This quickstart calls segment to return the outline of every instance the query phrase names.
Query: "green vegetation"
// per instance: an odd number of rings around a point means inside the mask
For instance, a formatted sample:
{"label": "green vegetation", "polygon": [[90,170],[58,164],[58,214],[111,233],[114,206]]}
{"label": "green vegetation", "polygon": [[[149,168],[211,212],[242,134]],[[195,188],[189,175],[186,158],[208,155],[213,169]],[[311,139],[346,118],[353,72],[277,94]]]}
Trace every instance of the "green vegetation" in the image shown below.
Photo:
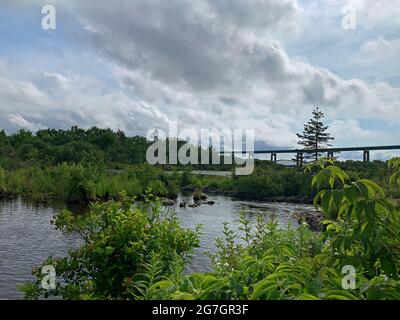
{"label": "green vegetation", "polygon": [[[348,174],[328,160],[321,160],[306,167],[306,171],[312,174],[312,185],[316,190],[315,205],[322,209],[326,228],[321,234],[313,233],[303,226],[298,229],[281,230],[273,218],[267,221],[259,218],[255,226],[251,226],[245,214],[241,215],[242,235],[237,235],[226,226],[223,238],[217,241],[218,252],[212,256],[214,272],[183,275],[182,270],[192,249],[198,245],[196,233],[181,228],[172,213],[162,214],[159,204],[147,201],[142,206],[134,205],[123,196],[121,201],[94,205],[88,216],[76,216],[66,211],[55,218],[56,227],[65,232],[79,232],[86,243],[79,249],[71,252],[66,258],[49,258],[42,265],[55,265],[60,281],[54,291],[42,291],[40,284],[43,277],[40,266],[35,272],[37,282],[24,284],[21,289],[29,299],[55,295],[68,299],[298,299],[400,299],[400,208],[393,203],[378,184],[366,179],[352,180]],[[352,264],[356,271],[356,288],[347,290],[342,287],[343,280],[342,267]],[[390,188],[396,190],[400,189],[400,158],[390,160],[389,167],[392,174],[388,184]]]}
{"label": "green vegetation", "polygon": [[[49,166],[41,167],[37,166],[27,167],[11,170],[0,169],[0,196],[18,196],[29,197],[36,201],[46,201],[52,198],[62,199],[71,202],[81,202],[86,203],[91,201],[117,199],[120,191],[126,191],[129,196],[142,196],[146,189],[152,189],[153,193],[161,197],[175,198],[181,190],[185,190],[224,193],[252,199],[274,199],[306,201],[311,201],[314,194],[311,185],[312,174],[302,172],[295,168],[290,168],[267,162],[257,161],[254,172],[249,176],[230,177],[218,176],[203,176],[191,174],[190,168],[181,172],[177,170],[167,172],[162,168],[145,164],[139,165],[125,165],[125,170],[113,170],[101,165],[88,163],[70,164],[65,163],[55,166]],[[385,162],[377,161],[369,163],[364,163],[347,161],[348,162],[335,163],[346,171],[353,180],[368,178],[381,185],[387,194],[393,197],[399,197],[399,192],[390,188],[388,183],[390,172]]]}
{"label": "green vegetation", "polygon": [[133,168],[118,172],[113,172],[100,167],[80,164],[74,165],[63,164],[58,166],[41,168],[35,167],[24,168],[10,171],[5,171],[0,168],[0,195],[15,196],[25,196],[37,201],[46,201],[51,198],[62,199],[71,202],[78,202],[87,203],[91,201],[101,200],[118,199],[119,194],[123,191],[127,192],[131,196],[140,196],[144,194],[146,189],[151,189],[157,196],[176,197],[178,190],[173,181],[170,181],[168,175],[161,170],[149,165],[138,165]]}
{"label": "green vegetation", "polygon": [[[56,227],[65,232],[76,232],[80,234],[86,243],[75,251],[71,251],[66,258],[48,258],[43,265],[52,265],[57,270],[57,274],[65,280],[65,285],[58,284],[56,289],[51,292],[47,292],[41,288],[41,266],[33,272],[38,278],[38,282],[31,284],[27,284],[22,287],[26,294],[27,298],[37,298],[41,295],[53,295],[60,296],[66,299],[106,299],[140,296],[143,292],[142,283],[147,283],[151,277],[153,268],[163,274],[169,274],[174,270],[181,270],[188,261],[193,248],[198,246],[197,232],[181,228],[177,219],[171,211],[163,211],[159,203],[146,200],[140,203],[133,204],[131,199],[122,194],[120,202],[110,202],[103,204],[96,204],[91,206],[91,210],[87,215],[76,216],[66,211],[58,215],[54,222]],[[149,198],[154,197],[148,193]]]}
{"label": "green vegetation", "polygon": [[61,130],[49,129],[36,131],[36,134],[26,130],[22,130],[8,136],[4,131],[0,131],[0,166],[6,169],[14,169],[23,167],[40,166],[52,166],[64,163],[74,164],[83,163],[102,165],[107,164],[108,167],[117,167],[121,164],[141,164],[145,163],[145,159],[146,151],[150,143],[146,138],[138,136],[132,137],[127,137],[122,131],[114,132],[109,129],[101,129],[94,127],[87,130],[76,127],[73,127],[69,130]]}
{"label": "green vegetation", "polygon": [[[180,185],[183,187],[190,187],[191,190],[201,189],[208,190],[210,189],[215,191],[252,199],[289,199],[297,198],[304,201],[311,200],[315,193],[311,185],[312,175],[308,172],[301,171],[297,168],[290,167],[286,167],[267,161],[262,161],[256,160],[254,172],[249,176],[223,177],[225,176],[202,176],[190,175],[188,171],[183,173]],[[381,185],[389,196],[396,198],[400,197],[400,192],[389,187],[389,183],[390,171],[386,162],[380,161],[375,161],[367,163],[356,161],[346,161],[344,162],[335,162],[336,165],[346,171],[352,180],[365,179],[369,179]]]}
{"label": "green vegetation", "polygon": [[[112,169],[124,169],[132,165],[139,165],[146,164],[146,151],[152,142],[141,136],[127,137],[124,132],[120,131],[115,132],[109,129],[102,129],[95,127],[86,130],[75,126],[68,130],[60,130],[50,129],[40,130],[35,133],[22,129],[15,133],[8,135],[2,129],[0,132],[0,167],[10,170],[27,167],[43,167],[56,166],[64,163],[102,166]],[[202,169],[215,170],[231,170],[232,166],[223,164],[210,166],[201,164],[193,166],[198,170]],[[179,168],[182,170],[187,166],[179,165],[163,165],[162,168],[169,171]],[[179,140],[178,148],[187,142]],[[201,154],[199,148],[199,160]],[[169,141],[167,140],[167,149]]]}
{"label": "green vegetation", "polygon": [[[189,166],[176,165],[148,166],[145,161],[145,155],[150,142],[143,137],[127,137],[122,131],[114,132],[108,129],[93,128],[86,130],[74,127],[69,130],[40,130],[34,134],[25,130],[9,135],[0,130],[0,196],[20,196],[29,197],[36,201],[46,201],[52,197],[68,201],[86,203],[98,200],[118,199],[118,194],[124,190],[130,196],[142,196],[149,187],[156,196],[174,198],[181,190],[200,191],[211,191],[255,199],[277,199],[293,201],[310,201],[314,195],[311,185],[311,175],[293,167],[289,168],[267,161],[255,160],[255,171],[249,176],[232,177],[214,176],[198,176],[191,174],[191,170],[232,170],[232,166],[222,164],[218,166],[197,165]],[[398,191],[393,192],[388,183],[390,173],[385,162],[377,161],[367,163],[348,161],[335,163],[346,171],[353,180],[364,178],[370,179],[381,185],[390,196],[399,197]]]}
{"label": "green vegetation", "polygon": [[222,177],[220,176],[200,176],[190,175],[186,178],[185,184],[193,189],[215,190],[218,192],[232,194],[237,196],[255,199],[267,199],[281,197],[300,197],[305,198],[311,196],[311,189],[310,185],[311,179],[310,175],[299,171],[295,168],[289,168],[276,165],[272,163],[264,164],[256,165],[254,172],[249,176]]}
{"label": "green vegetation", "polygon": [[199,176],[190,174],[187,170],[181,174],[176,171],[167,172],[158,167],[147,165],[126,166],[125,170],[112,170],[93,164],[69,164],[65,163],[57,166],[41,167],[31,167],[9,170],[0,169],[0,196],[20,196],[29,197],[37,201],[45,201],[51,198],[56,198],[74,202],[88,202],[98,200],[118,199],[118,195],[121,191],[125,191],[131,196],[141,196],[149,187],[157,196],[173,198],[183,189],[187,188],[191,190],[213,189],[217,192],[228,193],[251,198],[263,198],[283,196],[310,196],[310,176],[294,169],[270,166],[271,167],[257,168],[251,176],[238,177]]}

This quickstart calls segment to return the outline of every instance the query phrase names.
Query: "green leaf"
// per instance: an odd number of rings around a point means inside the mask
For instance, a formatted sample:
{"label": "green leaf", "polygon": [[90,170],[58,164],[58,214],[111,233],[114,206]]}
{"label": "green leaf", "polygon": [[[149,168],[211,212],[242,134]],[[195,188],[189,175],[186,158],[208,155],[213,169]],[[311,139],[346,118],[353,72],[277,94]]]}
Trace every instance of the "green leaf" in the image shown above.
{"label": "green leaf", "polygon": [[315,297],[315,296],[308,293],[303,293],[298,296],[297,295],[297,300],[321,300],[317,297]]}
{"label": "green leaf", "polygon": [[365,210],[367,221],[372,225],[374,223],[375,209],[375,201],[370,201],[372,200],[368,201],[367,202]]}
{"label": "green leaf", "polygon": [[321,206],[325,214],[327,214],[329,218],[330,218],[328,214],[329,212],[329,204],[331,199],[332,191],[330,190],[326,190],[326,191],[323,195],[321,201]]}
{"label": "green leaf", "polygon": [[343,192],[339,190],[333,190],[333,203],[335,204],[336,208],[339,208],[341,206],[342,200],[344,196]]}
{"label": "green leaf", "polygon": [[324,194],[325,194],[326,190],[321,190],[314,198],[313,204],[316,209],[318,209],[318,205],[320,198],[321,200]]}
{"label": "green leaf", "polygon": [[391,187],[395,187],[396,185],[397,184],[400,189],[400,170],[396,172],[390,177],[390,181],[389,182]]}
{"label": "green leaf", "polygon": [[361,183],[362,183],[368,187],[369,191],[371,196],[380,196],[384,197],[385,196],[385,192],[384,191],[379,185],[372,181],[367,179],[362,179],[358,181]]}
{"label": "green leaf", "polygon": [[254,290],[251,296],[251,300],[255,300],[259,299],[263,296],[268,294],[270,292],[268,291],[275,290],[277,287],[276,282],[267,278],[268,279],[264,279],[258,282],[254,285]]}
{"label": "green leaf", "polygon": [[334,300],[359,300],[359,298],[349,292],[345,290],[329,290],[331,291],[327,291],[326,294],[325,298],[327,299]]}
{"label": "green leaf", "polygon": [[356,200],[357,192],[355,187],[353,186],[355,185],[348,185],[344,187],[344,193],[346,197],[350,202],[354,202]]}

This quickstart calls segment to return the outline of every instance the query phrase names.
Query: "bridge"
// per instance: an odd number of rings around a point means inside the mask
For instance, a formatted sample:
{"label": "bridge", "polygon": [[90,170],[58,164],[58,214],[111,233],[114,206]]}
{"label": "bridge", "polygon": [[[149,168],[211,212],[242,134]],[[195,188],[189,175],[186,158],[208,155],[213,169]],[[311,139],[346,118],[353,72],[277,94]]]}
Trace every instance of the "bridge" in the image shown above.
{"label": "bridge", "polygon": [[347,152],[356,151],[363,151],[363,162],[370,162],[370,151],[400,150],[400,145],[391,145],[387,146],[376,146],[354,147],[330,148],[323,148],[316,150],[314,149],[299,149],[265,150],[257,150],[253,151],[249,154],[249,152],[245,151],[235,152],[237,151],[229,152],[224,152],[221,154],[229,154],[233,156],[234,154],[250,155],[248,156],[253,157],[257,154],[271,154],[271,161],[276,163],[278,154],[296,154],[296,166],[302,166],[304,161],[304,154],[310,153],[315,154],[317,150],[320,153],[326,153],[328,158],[333,158],[335,153]]}

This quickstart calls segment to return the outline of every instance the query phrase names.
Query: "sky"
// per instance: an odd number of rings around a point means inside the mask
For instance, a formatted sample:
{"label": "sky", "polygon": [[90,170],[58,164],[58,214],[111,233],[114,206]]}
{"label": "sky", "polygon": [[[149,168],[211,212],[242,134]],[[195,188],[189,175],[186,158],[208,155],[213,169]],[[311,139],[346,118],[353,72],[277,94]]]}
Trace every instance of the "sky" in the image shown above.
{"label": "sky", "polygon": [[[314,107],[319,106],[325,113],[325,121],[335,139],[333,143],[335,147],[400,144],[400,0],[123,0],[0,0],[0,127],[9,132],[25,129],[84,127],[94,126],[124,130],[128,135],[144,134],[154,128],[167,129],[170,122],[178,122],[179,129],[253,129],[259,145],[271,147],[296,147],[297,138]],[[56,30],[42,29],[42,7],[49,4],[56,8]],[[355,11],[355,29],[343,28],[342,20],[346,18],[345,6]],[[376,152],[375,158],[388,158],[394,152]]]}

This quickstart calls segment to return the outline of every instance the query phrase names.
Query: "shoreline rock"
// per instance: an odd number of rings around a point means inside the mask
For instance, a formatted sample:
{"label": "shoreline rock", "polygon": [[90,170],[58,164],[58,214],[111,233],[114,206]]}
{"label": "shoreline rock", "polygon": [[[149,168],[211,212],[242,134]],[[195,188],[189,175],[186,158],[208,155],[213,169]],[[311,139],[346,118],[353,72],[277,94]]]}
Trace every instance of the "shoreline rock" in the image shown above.
{"label": "shoreline rock", "polygon": [[173,206],[177,203],[174,200],[165,198],[163,199],[161,199],[161,203],[165,206]]}
{"label": "shoreline rock", "polygon": [[305,221],[308,225],[311,230],[314,231],[320,232],[324,230],[324,224],[323,226],[322,221],[324,218],[323,213],[320,211],[305,211],[301,212],[296,212],[295,215],[299,222]]}

